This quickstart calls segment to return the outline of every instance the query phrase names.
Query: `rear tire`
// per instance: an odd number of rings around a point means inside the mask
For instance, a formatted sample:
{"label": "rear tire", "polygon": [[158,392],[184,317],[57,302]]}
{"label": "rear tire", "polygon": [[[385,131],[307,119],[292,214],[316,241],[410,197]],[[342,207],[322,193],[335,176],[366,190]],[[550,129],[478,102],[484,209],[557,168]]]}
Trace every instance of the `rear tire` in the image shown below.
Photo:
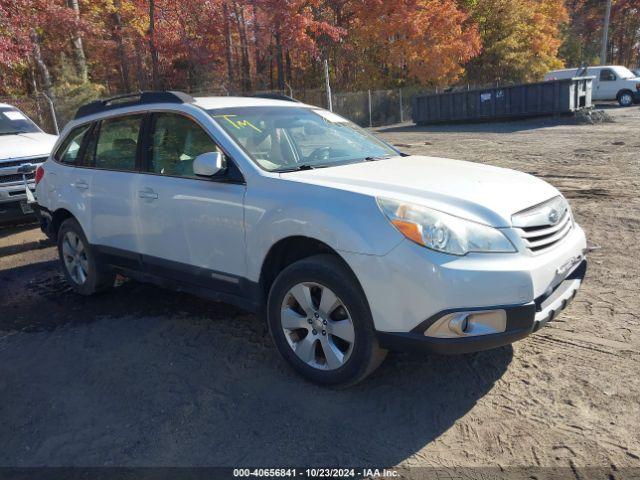
{"label": "rear tire", "polygon": [[307,258],[294,263],[283,270],[273,283],[268,297],[267,315],[270,332],[280,354],[296,371],[306,378],[319,384],[349,386],[360,382],[376,369],[386,357],[386,351],[378,346],[370,310],[365,295],[353,274],[336,255],[324,254]]}
{"label": "rear tire", "polygon": [[114,273],[100,264],[79,223],[72,217],[63,222],[59,229],[57,243],[60,263],[66,279],[76,293],[87,296],[107,289],[113,286],[115,277]]}
{"label": "rear tire", "polygon": [[628,91],[623,91],[618,94],[618,102],[620,106],[625,107],[629,107],[633,105],[634,101],[634,100],[632,92]]}

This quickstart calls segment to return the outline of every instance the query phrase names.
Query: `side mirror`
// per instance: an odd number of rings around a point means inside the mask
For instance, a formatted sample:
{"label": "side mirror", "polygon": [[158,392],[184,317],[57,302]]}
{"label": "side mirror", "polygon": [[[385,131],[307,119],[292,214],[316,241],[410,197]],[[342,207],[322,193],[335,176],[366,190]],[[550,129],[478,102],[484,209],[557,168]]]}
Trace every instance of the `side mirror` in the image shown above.
{"label": "side mirror", "polygon": [[207,152],[197,156],[193,162],[193,173],[198,176],[210,177],[215,175],[224,169],[223,155],[219,152]]}

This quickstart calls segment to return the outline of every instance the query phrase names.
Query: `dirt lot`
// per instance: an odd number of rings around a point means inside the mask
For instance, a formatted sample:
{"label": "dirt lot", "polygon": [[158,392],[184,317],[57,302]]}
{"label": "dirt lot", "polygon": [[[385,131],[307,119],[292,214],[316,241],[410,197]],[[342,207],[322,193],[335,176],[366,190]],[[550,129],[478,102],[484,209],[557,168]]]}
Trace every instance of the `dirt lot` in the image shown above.
{"label": "dirt lot", "polygon": [[408,152],[465,159],[523,170],[538,175],[557,186],[571,201],[578,222],[585,228],[590,241],[603,247],[591,255],[587,283],[569,308],[545,329],[510,347],[458,357],[394,354],[367,382],[348,390],[323,389],[300,380],[278,357],[259,319],[235,308],[132,283],[95,298],[80,298],[69,291],[57,269],[55,249],[40,242],[42,235],[32,227],[0,229],[0,465],[126,465],[387,466],[554,466],[576,468],[594,465],[615,471],[640,464],[640,259],[640,202],[639,197],[640,107],[608,110],[617,122],[597,125],[570,125],[554,119],[492,124],[427,127],[400,126],[380,130],[380,135]]}

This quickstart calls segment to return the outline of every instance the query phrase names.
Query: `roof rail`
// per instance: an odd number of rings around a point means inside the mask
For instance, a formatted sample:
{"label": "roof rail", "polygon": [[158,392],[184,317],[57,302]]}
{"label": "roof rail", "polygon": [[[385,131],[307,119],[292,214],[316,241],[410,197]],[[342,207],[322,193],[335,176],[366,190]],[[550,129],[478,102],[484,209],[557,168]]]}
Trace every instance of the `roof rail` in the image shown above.
{"label": "roof rail", "polygon": [[260,93],[252,95],[251,96],[251,97],[258,98],[281,100],[293,102],[300,103],[299,100],[297,100],[289,96],[283,94],[275,93]]}
{"label": "roof rail", "polygon": [[80,107],[77,111],[74,119],[110,110],[127,106],[151,104],[158,103],[194,103],[194,98],[185,93],[177,91],[143,91],[135,93],[131,93],[119,95],[105,99],[93,101]]}

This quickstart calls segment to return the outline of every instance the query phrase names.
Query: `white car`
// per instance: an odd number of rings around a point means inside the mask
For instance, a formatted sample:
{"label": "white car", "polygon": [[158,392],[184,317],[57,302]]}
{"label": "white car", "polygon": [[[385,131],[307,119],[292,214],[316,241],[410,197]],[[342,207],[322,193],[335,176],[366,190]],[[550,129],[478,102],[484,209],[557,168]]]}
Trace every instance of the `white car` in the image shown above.
{"label": "white car", "polygon": [[550,71],[545,76],[545,81],[583,76],[593,76],[592,97],[593,100],[604,100],[617,101],[621,106],[628,107],[635,103],[640,103],[640,78],[633,72],[623,66],[596,66],[587,68],[583,67]]}
{"label": "white car", "polygon": [[30,189],[35,188],[34,178],[35,168],[46,160],[50,153],[57,137],[45,133],[21,111],[15,107],[7,104],[0,103],[0,223],[14,222],[33,216],[34,212],[27,202],[25,187],[25,178]]}
{"label": "white car", "polygon": [[404,155],[338,115],[316,107],[285,100],[223,97],[194,99],[178,92],[148,92],[135,97],[92,103],[80,109],[75,119],[66,127],[50,159],[42,166],[36,191],[44,231],[57,240],[61,264],[68,281],[78,293],[88,295],[113,285],[114,273],[231,303],[264,314],[278,351],[302,375],[322,384],[351,384],[364,378],[383,361],[387,350],[414,348],[441,353],[470,352],[508,344],[537,330],[561,311],[576,294],[586,272],[586,240],[565,199],[554,187],[530,175],[501,168],[441,158]]}

